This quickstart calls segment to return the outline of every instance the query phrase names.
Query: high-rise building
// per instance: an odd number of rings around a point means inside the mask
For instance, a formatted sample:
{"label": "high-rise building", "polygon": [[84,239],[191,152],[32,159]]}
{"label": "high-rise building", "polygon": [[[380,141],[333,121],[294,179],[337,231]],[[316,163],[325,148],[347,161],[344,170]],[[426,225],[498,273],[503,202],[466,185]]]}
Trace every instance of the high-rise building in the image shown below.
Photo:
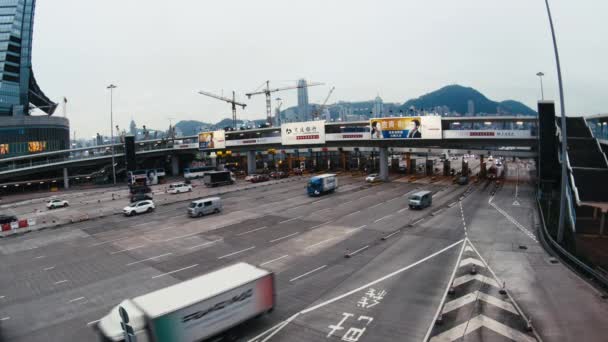
{"label": "high-rise building", "polygon": [[475,106],[473,101],[472,100],[468,100],[467,104],[468,108],[467,114],[471,116],[474,116],[475,114]]}
{"label": "high-rise building", "polygon": [[[69,122],[66,118],[56,117],[51,117],[57,107],[57,103],[50,100],[40,89],[34,77],[31,63],[35,0],[0,0],[0,144],[1,158],[32,153],[64,149],[69,149]],[[35,107],[47,115],[33,116],[30,113]]]}
{"label": "high-rise building", "polygon": [[310,113],[307,83],[305,79],[300,79],[297,84],[298,88],[298,106],[297,121],[307,121],[311,120]]}
{"label": "high-rise building", "polygon": [[129,130],[131,135],[135,136],[137,139],[137,134],[138,132],[136,124],[134,120],[132,119],[130,123],[130,128]]}
{"label": "high-rise building", "polygon": [[373,117],[377,117],[378,118],[383,116],[383,100],[379,97],[381,96],[377,96],[374,100],[374,102],[372,112]]}

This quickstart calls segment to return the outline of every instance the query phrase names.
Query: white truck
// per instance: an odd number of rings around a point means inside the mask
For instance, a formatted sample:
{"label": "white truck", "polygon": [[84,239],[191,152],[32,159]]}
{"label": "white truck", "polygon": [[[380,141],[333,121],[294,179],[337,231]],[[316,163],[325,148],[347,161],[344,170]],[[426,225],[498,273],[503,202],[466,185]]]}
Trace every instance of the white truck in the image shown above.
{"label": "white truck", "polygon": [[[246,263],[239,263],[132,299],[125,300],[97,323],[96,328],[102,341],[129,341],[124,331],[130,331],[136,338],[138,342],[157,342],[198,341],[219,335],[229,329],[246,321],[273,310],[275,303],[274,274]],[[124,322],[125,311],[128,322]]]}

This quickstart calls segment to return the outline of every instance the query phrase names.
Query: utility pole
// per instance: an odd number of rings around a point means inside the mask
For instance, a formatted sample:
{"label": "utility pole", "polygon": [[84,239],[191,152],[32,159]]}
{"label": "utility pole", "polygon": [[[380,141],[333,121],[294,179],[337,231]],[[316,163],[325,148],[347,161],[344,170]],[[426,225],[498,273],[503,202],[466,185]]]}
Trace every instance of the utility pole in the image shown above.
{"label": "utility pole", "polygon": [[113,183],[115,186],[116,182],[115,159],[114,154],[114,150],[113,119],[113,89],[117,88],[117,86],[113,84],[111,84],[106,88],[111,90],[110,91],[110,97],[111,101],[110,106],[110,111],[111,143],[111,155],[112,167]]}
{"label": "utility pole", "polygon": [[541,100],[545,101],[544,100],[544,95],[543,82],[542,78],[544,75],[544,73],[543,72],[539,72],[535,75],[539,77],[540,81],[541,96]]}

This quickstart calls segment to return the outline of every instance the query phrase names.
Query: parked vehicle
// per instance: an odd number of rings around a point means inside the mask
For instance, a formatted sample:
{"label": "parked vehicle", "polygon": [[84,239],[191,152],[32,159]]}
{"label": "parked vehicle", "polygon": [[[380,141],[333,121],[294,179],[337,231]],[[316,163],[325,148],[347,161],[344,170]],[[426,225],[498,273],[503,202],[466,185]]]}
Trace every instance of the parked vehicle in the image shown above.
{"label": "parked vehicle", "polygon": [[205,173],[204,178],[204,184],[209,187],[221,186],[222,185],[227,185],[235,183],[236,181],[232,172],[228,171],[211,171]]}
{"label": "parked vehicle", "polygon": [[271,180],[267,174],[257,174],[253,176],[250,181],[253,183],[263,182]]}
{"label": "parked vehicle", "polygon": [[138,194],[133,194],[130,198],[130,202],[132,203],[141,201],[146,200],[152,200],[152,198],[151,196],[144,193],[136,193]]}
{"label": "parked vehicle", "polygon": [[293,171],[294,175],[299,175],[300,177],[303,173],[303,170],[300,168],[294,168]]}
{"label": "parked vehicle", "polygon": [[193,167],[184,169],[184,175],[185,179],[192,179],[203,178],[205,174],[206,173],[210,171],[214,171],[216,167],[210,166],[202,166],[200,167]]}
{"label": "parked vehicle", "polygon": [[131,299],[124,300],[97,323],[94,327],[102,341],[120,341],[124,339],[121,314],[126,315],[137,341],[155,342],[168,341],[200,341],[219,336],[227,330],[273,310],[275,305],[274,273],[245,263],[238,263],[219,270]]}
{"label": "parked vehicle", "polygon": [[307,192],[309,196],[318,196],[326,193],[333,192],[338,188],[338,180],[336,174],[324,174],[312,177],[309,181],[307,187]]}
{"label": "parked vehicle", "polygon": [[270,173],[270,177],[276,179],[288,178],[288,174],[286,172],[282,171],[274,171]]}
{"label": "parked vehicle", "polygon": [[205,198],[196,200],[191,202],[188,208],[188,213],[190,217],[198,217],[209,214],[221,212],[222,208],[222,202],[220,197],[211,197],[209,198]]}
{"label": "parked vehicle", "polygon": [[469,183],[469,177],[467,176],[461,175],[463,176],[458,177],[457,182],[460,185],[465,185]]}
{"label": "parked vehicle", "polygon": [[429,191],[420,191],[413,194],[409,197],[409,205],[410,209],[422,209],[427,207],[431,205],[432,203],[432,193]]}
{"label": "parked vehicle", "polygon": [[377,182],[381,180],[379,176],[379,174],[373,173],[374,174],[369,174],[365,179],[366,182],[371,182],[369,183]]}
{"label": "parked vehicle", "polygon": [[151,200],[143,200],[145,201],[141,201],[131,204],[123,209],[123,212],[125,216],[130,216],[138,214],[151,212],[155,210],[155,206],[153,201]]}
{"label": "parked vehicle", "polygon": [[16,216],[12,215],[0,215],[0,225],[3,224],[9,224],[13,222],[17,222],[18,220]]}
{"label": "parked vehicle", "polygon": [[183,183],[174,183],[169,185],[169,188],[167,192],[170,194],[176,194],[180,193],[191,192],[193,187],[189,184]]}
{"label": "parked vehicle", "polygon": [[131,194],[144,193],[149,193],[151,192],[151,188],[149,186],[145,185],[137,184],[132,184],[134,185],[130,185],[129,189]]}
{"label": "parked vehicle", "polygon": [[69,202],[66,200],[56,199],[52,199],[48,201],[46,205],[47,209],[53,209],[67,207],[69,206]]}

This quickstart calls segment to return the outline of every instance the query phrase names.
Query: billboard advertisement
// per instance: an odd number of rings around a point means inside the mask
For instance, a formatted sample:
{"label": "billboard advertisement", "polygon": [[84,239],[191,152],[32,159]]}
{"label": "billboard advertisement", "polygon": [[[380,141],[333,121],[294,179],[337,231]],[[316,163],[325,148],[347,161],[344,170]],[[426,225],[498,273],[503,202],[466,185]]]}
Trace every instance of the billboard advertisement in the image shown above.
{"label": "billboard advertisement", "polygon": [[255,138],[235,140],[230,140],[226,141],[226,146],[230,147],[233,146],[251,145],[270,144],[281,143],[281,137],[277,136],[275,137],[267,137]]}
{"label": "billboard advertisement", "polygon": [[299,145],[320,144],[324,144],[326,140],[325,133],[325,121],[309,121],[307,122],[287,123],[281,125],[281,140],[283,145]]}
{"label": "billboard advertisement", "polygon": [[9,149],[9,144],[0,144],[0,155],[4,155],[9,154],[10,150]]}
{"label": "billboard advertisement", "polygon": [[28,152],[33,153],[38,152],[42,152],[46,150],[47,145],[46,141],[31,141],[29,142],[28,143]]}
{"label": "billboard advertisement", "polygon": [[437,116],[424,116],[422,117],[403,117],[381,118],[374,118],[370,119],[371,140],[392,139],[442,139],[441,117]]}
{"label": "billboard advertisement", "polygon": [[446,139],[512,139],[533,138],[530,130],[445,130],[443,133],[443,137]]}
{"label": "billboard advertisement", "polygon": [[225,131],[221,130],[216,131],[208,132],[201,132],[198,137],[199,143],[199,150],[214,149],[222,149],[226,147],[225,140]]}

